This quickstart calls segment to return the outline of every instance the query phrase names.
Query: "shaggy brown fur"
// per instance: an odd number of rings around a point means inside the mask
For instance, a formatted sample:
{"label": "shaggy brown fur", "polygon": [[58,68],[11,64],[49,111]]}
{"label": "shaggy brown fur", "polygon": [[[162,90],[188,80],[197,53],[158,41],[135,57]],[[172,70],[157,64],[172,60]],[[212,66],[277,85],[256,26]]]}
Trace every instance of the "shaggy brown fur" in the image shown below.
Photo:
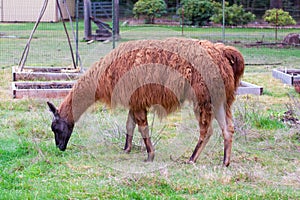
{"label": "shaggy brown fur", "polygon": [[200,135],[198,143],[189,162],[195,162],[212,133],[211,122],[214,116],[221,127],[224,138],[224,165],[229,166],[233,131],[232,117],[230,108],[234,100],[234,96],[244,70],[244,61],[242,56],[235,48],[221,44],[214,44],[208,41],[203,41],[188,39],[171,38],[163,41],[157,40],[133,41],[122,44],[90,68],[78,81],[57,110],[50,102],[49,105],[53,113],[57,113],[59,118],[74,126],[74,124],[88,107],[96,101],[101,101],[112,107],[119,105],[130,108],[126,125],[127,133],[125,151],[130,153],[132,142],[133,130],[137,124],[145,142],[148,154],[148,161],[152,161],[154,157],[154,152],[148,132],[147,111],[153,105],[160,105],[157,111],[160,115],[168,114],[180,107],[185,100],[193,102],[195,114],[199,122],[200,130]]}

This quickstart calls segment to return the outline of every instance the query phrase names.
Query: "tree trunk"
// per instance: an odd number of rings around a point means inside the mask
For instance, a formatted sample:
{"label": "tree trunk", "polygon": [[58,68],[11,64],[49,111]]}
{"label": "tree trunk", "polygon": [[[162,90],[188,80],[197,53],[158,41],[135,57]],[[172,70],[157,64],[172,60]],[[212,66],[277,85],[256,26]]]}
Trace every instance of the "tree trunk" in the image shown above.
{"label": "tree trunk", "polygon": [[300,7],[300,0],[295,0],[295,4],[294,2],[295,5],[294,5],[298,10]]}

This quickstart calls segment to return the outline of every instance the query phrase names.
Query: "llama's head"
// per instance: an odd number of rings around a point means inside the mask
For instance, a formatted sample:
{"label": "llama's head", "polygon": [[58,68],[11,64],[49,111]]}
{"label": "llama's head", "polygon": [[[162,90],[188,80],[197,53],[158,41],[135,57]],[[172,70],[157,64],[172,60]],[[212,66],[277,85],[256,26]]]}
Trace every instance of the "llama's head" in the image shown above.
{"label": "llama's head", "polygon": [[48,102],[47,101],[48,107],[49,105],[50,110],[53,114],[54,115],[52,123],[51,128],[55,135],[55,139],[56,145],[61,151],[64,151],[66,148],[69,140],[71,136],[73,130],[74,124],[69,122],[65,119],[60,117],[59,113],[57,109],[52,103]]}

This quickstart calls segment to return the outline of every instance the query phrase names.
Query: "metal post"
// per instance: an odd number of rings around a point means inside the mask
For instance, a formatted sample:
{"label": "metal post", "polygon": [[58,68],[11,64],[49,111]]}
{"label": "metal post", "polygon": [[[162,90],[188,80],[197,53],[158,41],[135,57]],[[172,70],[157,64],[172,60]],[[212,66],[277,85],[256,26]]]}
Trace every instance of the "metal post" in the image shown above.
{"label": "metal post", "polygon": [[222,5],[222,41],[224,44],[225,40],[225,0],[223,0]]}
{"label": "metal post", "polygon": [[118,40],[119,36],[119,0],[112,0],[112,38],[113,48],[115,48],[115,41]]}
{"label": "metal post", "polygon": [[76,3],[76,40],[75,38],[76,42],[75,40],[76,44],[76,66],[78,66],[79,62],[79,40],[78,42],[79,38],[78,40],[79,36],[78,38],[79,28],[78,29],[79,21],[79,0],[77,0]]}
{"label": "metal post", "polygon": [[278,8],[276,8],[276,18],[275,31],[275,42],[277,42],[278,28]]}
{"label": "metal post", "polygon": [[117,36],[117,40],[119,37],[119,0],[113,0],[115,1],[114,5],[115,3],[114,13],[115,11],[115,33]]}
{"label": "metal post", "polygon": [[182,6],[182,31],[181,29],[182,33],[182,37],[184,34],[184,6]]}
{"label": "metal post", "polygon": [[119,0],[112,0],[112,36],[113,50],[116,46],[116,40],[118,40],[120,35],[119,20]]}
{"label": "metal post", "polygon": [[115,28],[116,24],[115,23],[115,0],[112,0],[112,47],[114,50],[115,46]]}

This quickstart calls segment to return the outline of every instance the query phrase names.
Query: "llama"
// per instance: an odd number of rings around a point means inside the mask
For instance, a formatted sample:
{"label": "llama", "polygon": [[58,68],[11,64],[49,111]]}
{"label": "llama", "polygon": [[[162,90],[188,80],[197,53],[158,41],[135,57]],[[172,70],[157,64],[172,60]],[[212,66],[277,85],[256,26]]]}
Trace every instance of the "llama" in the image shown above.
{"label": "llama", "polygon": [[136,125],[143,138],[148,155],[146,162],[154,160],[154,150],[149,133],[147,113],[152,105],[160,105],[156,111],[160,117],[170,114],[180,108],[184,101],[192,102],[195,115],[200,127],[200,135],[196,146],[189,160],[190,163],[195,163],[212,134],[212,119],[216,119],[221,129],[224,140],[224,155],[223,164],[227,167],[230,163],[230,159],[234,129],[232,119],[231,108],[240,79],[244,71],[244,60],[240,52],[233,47],[218,43],[214,44],[208,41],[178,38],[171,38],[164,40],[146,40],[132,41],[124,43],[94,64],[77,82],[58,108],[48,101],[47,103],[54,116],[51,128],[54,133],[57,147],[61,150],[65,150],[73,130],[75,123],[90,105],[97,101],[103,102],[112,108],[122,106],[129,109],[126,125],[126,140],[124,150],[127,154],[131,151],[133,135]]}

